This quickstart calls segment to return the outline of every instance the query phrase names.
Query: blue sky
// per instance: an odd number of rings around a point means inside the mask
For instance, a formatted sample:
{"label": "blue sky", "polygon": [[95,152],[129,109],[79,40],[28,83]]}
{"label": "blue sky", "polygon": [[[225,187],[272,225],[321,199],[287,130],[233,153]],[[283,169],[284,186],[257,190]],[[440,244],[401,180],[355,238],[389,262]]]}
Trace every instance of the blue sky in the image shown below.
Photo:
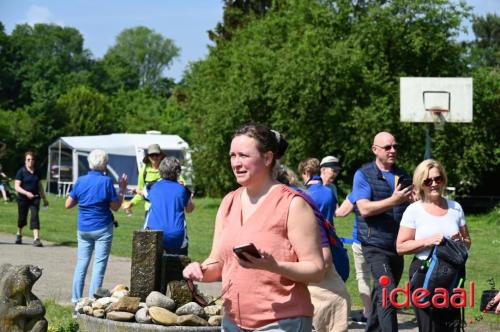
{"label": "blue sky", "polygon": [[[179,81],[184,70],[189,62],[204,58],[208,53],[207,46],[210,42],[207,35],[207,30],[213,29],[222,18],[223,0],[144,0],[138,1],[122,0],[0,0],[0,21],[6,26],[6,31],[10,34],[15,25],[21,23],[53,23],[78,29],[84,36],[84,46],[89,49],[96,58],[102,57],[110,46],[114,44],[116,36],[124,29],[141,25],[152,29],[173,40],[177,46],[181,48],[180,57],[176,59],[166,75]],[[488,12],[493,12],[500,16],[500,0],[466,0],[469,4],[475,7],[474,14],[483,15]]]}

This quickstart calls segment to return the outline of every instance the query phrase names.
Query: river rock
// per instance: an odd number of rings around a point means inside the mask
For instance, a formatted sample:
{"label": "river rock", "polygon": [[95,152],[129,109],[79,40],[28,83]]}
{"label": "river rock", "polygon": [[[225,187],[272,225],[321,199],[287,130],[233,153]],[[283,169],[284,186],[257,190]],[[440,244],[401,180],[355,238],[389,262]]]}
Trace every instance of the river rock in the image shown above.
{"label": "river rock", "polygon": [[205,312],[202,307],[198,304],[194,302],[190,302],[178,308],[175,313],[180,316],[183,315],[187,315],[192,314],[201,317],[205,316]]}
{"label": "river rock", "polygon": [[97,318],[104,318],[104,313],[106,312],[102,309],[97,309],[93,311],[92,315]]}
{"label": "river rock", "polygon": [[170,311],[171,311],[175,310],[176,304],[176,302],[172,299],[165,295],[159,292],[155,291],[153,291],[147,296],[146,300],[146,304],[149,308],[154,307],[158,307],[166,309]]}
{"label": "river rock", "polygon": [[210,317],[209,316],[208,323],[210,326],[221,326],[222,324],[222,317],[224,316],[219,315],[215,315]]}
{"label": "river rock", "polygon": [[93,302],[95,302],[100,303],[105,306],[107,306],[111,303],[116,302],[116,299],[114,299],[111,297],[105,297],[98,299]]}
{"label": "river rock", "polygon": [[206,315],[209,316],[213,316],[220,315],[222,314],[223,306],[218,304],[214,304],[216,305],[207,306],[203,308]]}
{"label": "river rock", "polygon": [[129,289],[126,285],[122,284],[119,284],[115,285],[111,291],[111,294],[113,294],[118,291],[122,291],[124,290],[129,291]]}
{"label": "river rock", "polygon": [[107,313],[106,318],[110,320],[119,321],[130,321],[136,316],[132,313],[128,312],[117,311],[114,311]]}
{"label": "river rock", "polygon": [[193,297],[192,292],[189,288],[185,280],[175,280],[171,281],[167,284],[166,295],[175,301],[178,306],[182,306],[188,303],[193,301]]}
{"label": "river rock", "polygon": [[177,323],[178,325],[185,326],[207,326],[209,325],[207,321],[203,319],[198,316],[191,314],[188,315],[178,316]]}
{"label": "river rock", "polygon": [[84,306],[82,310],[83,313],[87,315],[91,315],[93,314],[93,310],[92,307],[87,305],[88,306]]}
{"label": "river rock", "polygon": [[154,322],[161,325],[169,326],[173,325],[177,325],[177,320],[179,316],[168,310],[160,307],[150,307],[149,310],[149,314],[153,321]]}
{"label": "river rock", "polygon": [[97,288],[94,294],[94,298],[98,299],[101,298],[105,297],[109,297],[111,296],[111,292],[107,289],[102,287],[98,288]]}
{"label": "river rock", "polygon": [[140,308],[135,314],[135,319],[137,323],[141,323],[148,324],[152,323],[152,320],[148,312],[148,309],[146,308]]}
{"label": "river rock", "polygon": [[118,302],[112,304],[111,308],[112,309],[108,311],[123,311],[127,312],[134,313],[139,309],[140,298],[138,297],[132,297],[124,296],[118,300]]}
{"label": "river rock", "polygon": [[74,310],[78,312],[79,313],[83,313],[83,308],[86,306],[91,306],[93,301],[91,298],[85,297],[83,298],[81,298],[76,304]]}

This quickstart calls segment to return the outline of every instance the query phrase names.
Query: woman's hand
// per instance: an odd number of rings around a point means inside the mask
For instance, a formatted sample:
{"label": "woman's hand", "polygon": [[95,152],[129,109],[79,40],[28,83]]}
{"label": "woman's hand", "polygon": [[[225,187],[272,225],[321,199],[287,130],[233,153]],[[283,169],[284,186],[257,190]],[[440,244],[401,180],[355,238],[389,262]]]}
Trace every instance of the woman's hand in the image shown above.
{"label": "woman's hand", "polygon": [[451,240],[458,241],[463,241],[463,237],[462,236],[460,233],[461,232],[458,232],[454,234],[450,237]]}
{"label": "woman's hand", "polygon": [[426,239],[426,243],[425,241],[427,247],[431,247],[434,245],[438,245],[443,241],[444,235],[441,233],[437,233],[432,236]]}
{"label": "woman's hand", "polygon": [[194,262],[189,264],[184,268],[183,273],[183,277],[187,279],[198,281],[202,281],[204,276],[203,274],[204,270],[199,262]]}
{"label": "woman's hand", "polygon": [[128,183],[127,179],[129,178],[127,176],[124,172],[119,180],[119,188],[122,193],[126,193],[125,192],[127,188]]}
{"label": "woman's hand", "polygon": [[133,206],[132,202],[129,201],[129,202],[123,205],[123,208],[126,214],[132,214],[132,206]]}
{"label": "woman's hand", "polygon": [[247,260],[241,259],[235,254],[234,254],[238,261],[241,266],[245,268],[248,268],[264,270],[272,272],[276,272],[277,270],[278,264],[272,255],[264,251],[259,250],[261,257],[257,258],[251,255],[244,252],[240,253],[247,258]]}

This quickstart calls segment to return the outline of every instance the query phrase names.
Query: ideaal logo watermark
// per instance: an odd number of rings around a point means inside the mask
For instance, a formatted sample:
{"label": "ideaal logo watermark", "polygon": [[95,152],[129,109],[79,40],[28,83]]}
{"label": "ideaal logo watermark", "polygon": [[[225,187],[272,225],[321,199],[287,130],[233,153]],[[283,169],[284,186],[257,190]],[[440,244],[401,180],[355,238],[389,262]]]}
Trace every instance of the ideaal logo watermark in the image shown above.
{"label": "ideaal logo watermark", "polygon": [[[390,278],[384,275],[379,278],[379,285],[382,286],[382,303],[383,307],[387,307],[389,301],[391,305],[397,308],[410,307],[411,304],[418,308],[426,308],[432,305],[434,308],[448,308],[446,307],[462,308],[467,306],[474,307],[474,281],[469,281],[469,289],[463,288],[454,288],[451,293],[446,288],[437,288],[432,292],[425,288],[417,288],[410,293],[410,282],[407,281],[404,288],[395,288],[388,293],[387,287],[390,283]],[[404,302],[398,302],[397,298],[397,294],[404,294]]]}

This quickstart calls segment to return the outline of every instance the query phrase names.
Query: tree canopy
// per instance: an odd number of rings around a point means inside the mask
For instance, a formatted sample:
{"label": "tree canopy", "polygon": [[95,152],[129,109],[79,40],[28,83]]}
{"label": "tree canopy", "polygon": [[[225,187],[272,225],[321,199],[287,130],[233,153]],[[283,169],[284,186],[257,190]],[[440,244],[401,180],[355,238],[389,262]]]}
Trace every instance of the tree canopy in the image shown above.
{"label": "tree canopy", "polygon": [[[277,2],[263,15],[252,15],[244,25],[232,30],[231,39],[211,49],[208,58],[193,65],[185,78],[186,106],[191,122],[196,174],[204,174],[196,179],[210,194],[222,194],[235,185],[228,163],[220,163],[226,159],[231,134],[236,128],[249,121],[264,122],[283,133],[291,143],[285,163],[294,168],[300,160],[310,157],[320,157],[330,154],[340,157],[346,171],[340,178],[345,187],[351,183],[354,170],[373,157],[369,148],[374,135],[379,131],[385,130],[394,133],[403,147],[400,162],[411,171],[421,159],[424,151],[425,125],[399,123],[399,76],[474,76],[480,74],[469,69],[464,46],[455,39],[460,31],[460,22],[469,16],[469,9],[464,4],[445,1],[407,1],[401,0],[381,3],[377,1],[352,2],[348,1],[285,1]],[[469,125],[452,124],[443,132],[436,133],[434,157],[444,161],[450,172],[451,182],[464,184],[460,189],[468,190],[480,184],[476,169],[466,169],[465,164],[478,162],[477,166],[485,172],[498,164],[494,156],[493,142],[498,142],[498,130],[488,129],[481,120]],[[498,129],[498,122],[491,121],[497,116],[480,110],[486,102],[498,102],[498,98],[488,92],[495,85],[493,77],[498,78],[498,72],[487,70],[480,75],[490,75],[490,80],[482,81],[484,91],[475,86],[476,95],[481,91],[489,96],[485,99],[474,98],[476,112],[492,126]],[[494,135],[496,140],[476,140],[481,135]]]}
{"label": "tree canopy", "polygon": [[[345,194],[349,189],[354,171],[362,164],[374,158],[369,148],[374,135],[383,130],[393,133],[401,145],[399,163],[411,172],[423,157],[426,124],[399,122],[399,78],[404,76],[441,77],[474,77],[474,122],[469,124],[446,124],[443,131],[433,130],[433,156],[444,163],[452,185],[462,194],[499,192],[494,185],[500,180],[500,134],[499,18],[494,13],[472,18],[468,5],[452,0],[370,0],[360,1],[338,0],[225,0],[223,20],[208,34],[214,42],[206,59],[191,63],[179,85],[166,76],[167,70],[180,51],[173,41],[146,27],[133,27],[122,31],[103,58],[96,59],[83,46],[83,37],[77,29],[48,24],[18,25],[9,36],[0,22],[0,143],[3,169],[12,172],[18,167],[25,149],[34,149],[43,156],[49,144],[61,135],[82,135],[124,132],[138,133],[153,129],[181,136],[191,144],[196,186],[211,195],[221,195],[236,186],[227,155],[231,137],[235,129],[248,122],[263,122],[280,131],[291,144],[283,162],[294,169],[301,159],[336,155],[344,166],[338,182]],[[462,21],[471,19],[476,40],[468,42],[458,40]]]}

